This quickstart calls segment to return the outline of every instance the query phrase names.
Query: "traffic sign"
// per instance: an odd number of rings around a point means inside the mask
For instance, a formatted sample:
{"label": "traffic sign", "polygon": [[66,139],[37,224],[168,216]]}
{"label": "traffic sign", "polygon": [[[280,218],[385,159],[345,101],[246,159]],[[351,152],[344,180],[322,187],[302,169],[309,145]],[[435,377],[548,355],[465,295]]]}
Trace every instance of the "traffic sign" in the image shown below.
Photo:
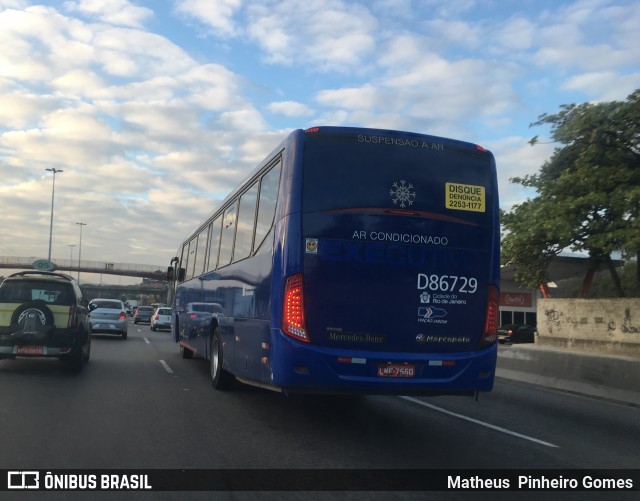
{"label": "traffic sign", "polygon": [[52,262],[47,260],[37,260],[32,263],[32,265],[33,269],[41,271],[53,271],[56,269],[56,265]]}

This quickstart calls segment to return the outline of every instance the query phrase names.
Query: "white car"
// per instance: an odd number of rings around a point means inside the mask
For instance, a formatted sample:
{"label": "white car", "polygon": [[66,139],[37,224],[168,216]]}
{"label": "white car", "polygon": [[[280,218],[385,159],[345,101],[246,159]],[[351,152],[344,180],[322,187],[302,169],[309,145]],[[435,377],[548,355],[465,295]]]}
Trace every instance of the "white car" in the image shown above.
{"label": "white car", "polygon": [[163,328],[167,329],[171,329],[171,308],[165,307],[158,307],[151,317],[150,325],[152,332]]}

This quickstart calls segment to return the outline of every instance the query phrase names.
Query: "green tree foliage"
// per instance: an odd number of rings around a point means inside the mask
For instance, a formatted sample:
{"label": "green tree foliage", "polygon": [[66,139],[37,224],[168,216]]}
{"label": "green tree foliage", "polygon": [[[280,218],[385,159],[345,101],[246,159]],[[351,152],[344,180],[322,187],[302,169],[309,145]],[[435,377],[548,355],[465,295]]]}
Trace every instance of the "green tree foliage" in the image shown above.
{"label": "green tree foliage", "polygon": [[[517,266],[517,279],[529,286],[536,286],[548,280],[545,274],[547,261],[564,249],[589,253],[593,267],[605,266],[609,269],[619,296],[625,295],[612,263],[611,254],[620,250],[626,257],[640,254],[640,92],[638,89],[623,102],[591,103],[563,105],[559,113],[541,115],[532,126],[550,125],[553,140],[561,145],[536,174],[510,180],[536,190],[537,196],[513,207],[511,211],[503,214],[503,260]],[[535,136],[530,142],[534,146],[538,140]],[[640,282],[640,271],[636,277]]]}

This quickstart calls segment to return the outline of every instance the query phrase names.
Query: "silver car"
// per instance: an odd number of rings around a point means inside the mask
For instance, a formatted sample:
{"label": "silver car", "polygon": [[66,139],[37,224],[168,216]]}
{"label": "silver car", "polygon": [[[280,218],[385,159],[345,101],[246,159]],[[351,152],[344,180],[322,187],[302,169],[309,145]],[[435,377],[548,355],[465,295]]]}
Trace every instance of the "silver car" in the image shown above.
{"label": "silver car", "polygon": [[122,301],[115,299],[95,299],[89,302],[89,316],[90,330],[91,334],[100,332],[121,335],[123,340],[127,338],[128,322],[126,308]]}

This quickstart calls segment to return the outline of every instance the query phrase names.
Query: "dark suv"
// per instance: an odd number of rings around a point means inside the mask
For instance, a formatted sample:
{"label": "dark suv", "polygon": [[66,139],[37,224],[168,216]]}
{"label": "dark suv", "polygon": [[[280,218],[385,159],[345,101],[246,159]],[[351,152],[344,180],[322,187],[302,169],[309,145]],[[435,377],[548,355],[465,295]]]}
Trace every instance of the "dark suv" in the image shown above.
{"label": "dark suv", "polygon": [[58,273],[37,271],[25,271],[9,275],[0,286],[0,359],[23,357],[56,357],[67,361],[72,371],[80,372],[90,356],[91,342],[87,320],[87,303],[77,282],[70,276]]}

